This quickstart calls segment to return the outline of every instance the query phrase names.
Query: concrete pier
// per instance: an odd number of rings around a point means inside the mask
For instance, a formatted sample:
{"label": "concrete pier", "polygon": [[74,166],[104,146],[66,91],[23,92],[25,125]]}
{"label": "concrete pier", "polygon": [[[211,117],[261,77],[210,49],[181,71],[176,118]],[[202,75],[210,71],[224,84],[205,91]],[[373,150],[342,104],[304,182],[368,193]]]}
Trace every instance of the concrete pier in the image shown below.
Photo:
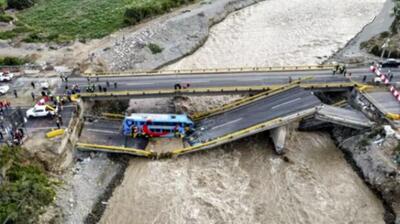
{"label": "concrete pier", "polygon": [[279,154],[283,154],[284,148],[287,132],[287,127],[286,125],[284,126],[278,127],[270,131],[270,137],[272,138],[275,148],[276,153]]}

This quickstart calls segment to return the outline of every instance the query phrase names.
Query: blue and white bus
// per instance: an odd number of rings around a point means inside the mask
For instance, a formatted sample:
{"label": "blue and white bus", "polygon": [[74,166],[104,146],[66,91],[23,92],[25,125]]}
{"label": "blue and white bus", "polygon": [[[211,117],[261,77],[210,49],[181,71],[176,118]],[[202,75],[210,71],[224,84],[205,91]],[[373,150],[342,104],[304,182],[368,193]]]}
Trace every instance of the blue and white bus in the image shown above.
{"label": "blue and white bus", "polygon": [[123,134],[127,136],[138,137],[142,136],[151,137],[185,137],[187,133],[192,131],[194,128],[194,123],[190,120],[186,114],[162,114],[140,113],[132,113],[131,115],[124,118],[123,125]]}

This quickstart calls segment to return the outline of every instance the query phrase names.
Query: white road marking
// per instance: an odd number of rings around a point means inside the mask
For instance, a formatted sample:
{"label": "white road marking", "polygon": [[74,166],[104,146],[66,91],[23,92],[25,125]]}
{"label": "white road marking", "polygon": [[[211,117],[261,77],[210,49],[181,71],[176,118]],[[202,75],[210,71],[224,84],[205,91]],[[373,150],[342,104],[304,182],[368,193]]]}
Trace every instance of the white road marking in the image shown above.
{"label": "white road marking", "polygon": [[211,130],[214,129],[218,128],[231,124],[239,121],[243,119],[242,118],[238,118],[238,119],[227,122],[223,124],[212,127]]}
{"label": "white road marking", "polygon": [[92,129],[87,129],[88,131],[95,132],[103,133],[112,134],[118,134],[121,132],[111,131],[106,130]]}
{"label": "white road marking", "polygon": [[278,105],[272,107],[272,109],[274,109],[280,107],[284,105],[289,104],[296,101],[300,100],[302,98],[298,98],[291,100]]}

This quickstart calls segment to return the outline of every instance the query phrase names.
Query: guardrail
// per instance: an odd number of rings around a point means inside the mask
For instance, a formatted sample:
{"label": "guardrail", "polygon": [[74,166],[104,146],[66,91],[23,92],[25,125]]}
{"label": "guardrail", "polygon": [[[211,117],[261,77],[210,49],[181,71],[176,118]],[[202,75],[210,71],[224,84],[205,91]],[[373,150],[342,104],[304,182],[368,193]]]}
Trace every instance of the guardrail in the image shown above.
{"label": "guardrail", "polygon": [[[231,93],[250,92],[265,91],[277,89],[283,85],[264,85],[262,86],[251,86],[245,87],[241,86],[235,87],[223,87],[201,88],[192,88],[179,90],[169,89],[152,90],[136,91],[116,91],[106,92],[86,93],[82,93],[76,96],[84,98],[89,98],[112,97],[132,97],[139,96],[168,95],[191,94],[210,94]],[[345,82],[334,82],[330,83],[301,83],[300,87],[307,89],[315,89],[336,88],[340,88],[357,87],[357,83]]]}
{"label": "guardrail", "polygon": [[193,74],[216,73],[230,73],[253,72],[268,72],[291,71],[301,71],[322,70],[326,70],[333,69],[335,65],[307,65],[303,66],[291,66],[269,67],[248,67],[226,68],[219,68],[197,69],[188,69],[166,70],[137,70],[121,71],[93,72],[87,72],[83,73],[83,76],[138,76],[161,75],[159,74],[166,75]]}
{"label": "guardrail", "polygon": [[117,153],[121,153],[145,157],[152,158],[156,157],[156,153],[152,152],[153,151],[148,151],[132,148],[114,146],[102,145],[93,144],[81,143],[77,143],[77,148],[81,150],[90,150],[106,152]]}
{"label": "guardrail", "polygon": [[102,116],[109,118],[115,119],[122,120],[125,118],[125,115],[123,114],[107,113],[102,113]]}

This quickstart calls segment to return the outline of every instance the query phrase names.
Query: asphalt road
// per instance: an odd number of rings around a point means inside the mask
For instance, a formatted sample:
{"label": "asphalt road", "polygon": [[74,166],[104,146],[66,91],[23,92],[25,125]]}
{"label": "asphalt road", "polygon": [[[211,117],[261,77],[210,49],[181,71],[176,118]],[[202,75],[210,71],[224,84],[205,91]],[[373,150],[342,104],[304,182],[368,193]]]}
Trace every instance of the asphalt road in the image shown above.
{"label": "asphalt road", "polygon": [[91,121],[87,119],[84,124],[84,127],[81,134],[79,141],[82,143],[94,144],[103,145],[109,145],[114,146],[127,147],[139,149],[145,149],[147,144],[147,140],[138,138],[139,139],[135,139],[128,137],[123,136],[121,130],[122,125],[122,121],[116,120],[112,120],[96,119]]}
{"label": "asphalt road", "polygon": [[[25,128],[27,129],[29,133],[38,132],[47,132],[58,127],[56,125],[56,119],[54,118],[50,118],[44,117],[42,118],[27,118],[27,123],[25,124]],[[63,123],[60,128],[67,128],[68,125],[71,119],[73,114],[74,106],[72,105],[66,105],[68,106],[63,106],[63,109],[61,113],[62,117]],[[25,114],[27,109],[22,109],[23,113]]]}
{"label": "asphalt road", "polygon": [[[191,88],[218,87],[256,86],[263,85],[283,84],[288,83],[290,77],[294,80],[312,75],[313,79],[306,82],[315,83],[347,82],[349,79],[340,74],[333,75],[331,70],[321,70],[319,71],[295,71],[273,72],[248,72],[240,73],[206,74],[190,74],[168,75],[143,76],[131,77],[99,77],[99,82],[93,77],[89,80],[96,85],[96,92],[98,92],[98,86],[107,87],[107,91],[145,90],[164,89],[172,89],[176,83],[186,84],[189,83]],[[65,90],[65,85],[71,86],[78,83],[84,93],[88,84],[87,78],[83,77],[72,77],[68,79],[68,83],[62,82],[56,90],[56,94],[62,94]],[[365,68],[349,69],[348,71],[351,75],[351,80],[362,82],[363,77],[367,75],[367,82],[372,81],[375,75],[369,71],[369,68]],[[400,81],[400,69],[391,69],[394,76],[393,82]],[[108,88],[106,84],[107,80],[111,84]],[[117,84],[117,88],[114,88],[115,81]]]}
{"label": "asphalt road", "polygon": [[294,88],[287,91],[254,102],[227,112],[210,117],[200,121],[196,126],[195,132],[191,136],[190,144],[197,144],[201,142],[205,142],[215,138],[219,137],[250,127],[260,123],[280,117],[284,117],[297,112],[317,106],[321,104],[320,100],[311,93],[311,91],[307,91],[300,88]]}

